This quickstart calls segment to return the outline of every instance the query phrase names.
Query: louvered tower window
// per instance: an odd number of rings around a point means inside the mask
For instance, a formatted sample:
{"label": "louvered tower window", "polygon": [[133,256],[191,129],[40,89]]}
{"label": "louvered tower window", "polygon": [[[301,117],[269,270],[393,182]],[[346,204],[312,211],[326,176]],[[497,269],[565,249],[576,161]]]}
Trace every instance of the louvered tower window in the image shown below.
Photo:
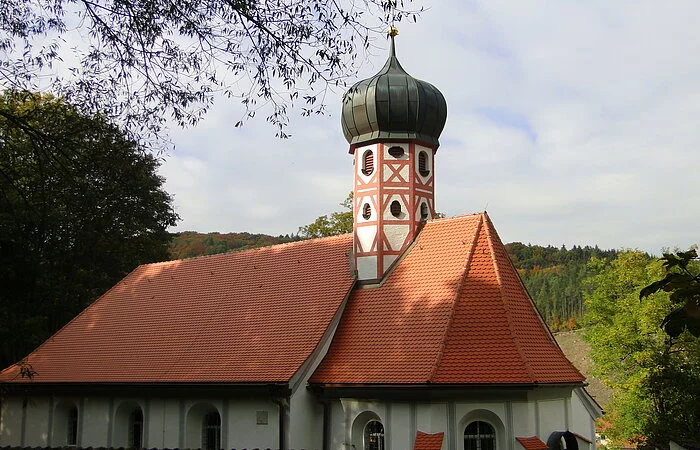
{"label": "louvered tower window", "polygon": [[427,220],[429,216],[429,211],[428,207],[426,203],[422,203],[420,209],[421,220]]}
{"label": "louvered tower window", "polygon": [[425,176],[429,175],[430,171],[428,165],[428,156],[426,152],[422,151],[418,153],[418,166],[420,175]]}
{"label": "louvered tower window", "polygon": [[365,175],[369,175],[373,172],[374,168],[374,153],[370,150],[368,150],[363,153],[362,172]]}
{"label": "louvered tower window", "polygon": [[390,211],[393,216],[397,218],[401,215],[402,210],[400,202],[396,200],[395,200],[391,203],[390,207]]}
{"label": "louvered tower window", "polygon": [[371,216],[371,208],[368,202],[363,205],[362,213],[362,217],[366,220],[368,220]]}

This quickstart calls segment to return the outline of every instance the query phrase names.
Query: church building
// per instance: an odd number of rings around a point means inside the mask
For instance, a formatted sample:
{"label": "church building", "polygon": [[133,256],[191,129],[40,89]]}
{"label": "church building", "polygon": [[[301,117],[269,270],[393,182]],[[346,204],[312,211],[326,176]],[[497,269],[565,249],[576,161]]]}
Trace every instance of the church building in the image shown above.
{"label": "church building", "polygon": [[353,158],[354,228],[350,234],[283,244],[258,249],[139,266],[22,361],[0,372],[0,447],[88,447],[319,450],[591,450],[595,445],[594,420],[602,411],[584,390],[585,380],[564,355],[533,304],[487,212],[435,219],[435,184],[439,138],[448,116],[445,98],[433,85],[410,76],[397,61],[392,37],[389,59],[377,74],[352,86],[342,101],[342,128]]}

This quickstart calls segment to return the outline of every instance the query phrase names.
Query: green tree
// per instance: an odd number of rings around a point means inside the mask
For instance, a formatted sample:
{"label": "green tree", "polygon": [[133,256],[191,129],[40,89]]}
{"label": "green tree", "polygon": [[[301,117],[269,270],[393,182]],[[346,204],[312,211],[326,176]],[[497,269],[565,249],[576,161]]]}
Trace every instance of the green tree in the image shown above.
{"label": "green tree", "polygon": [[686,328],[694,337],[700,337],[700,266],[696,249],[692,249],[686,252],[669,253],[664,255],[661,259],[666,272],[663,278],[650,284],[640,291],[640,300],[661,290],[671,293],[670,298],[675,308],[663,319],[662,326],[671,337],[678,337]]}
{"label": "green tree", "polygon": [[645,302],[639,302],[638,291],[663,275],[662,265],[645,254],[631,251],[621,253],[611,263],[593,257],[590,268],[595,274],[588,280],[593,289],[591,294],[586,296],[586,322],[589,326],[585,335],[592,347],[591,354],[594,364],[594,374],[615,390],[611,403],[606,406],[606,418],[612,425],[607,434],[619,443],[631,441],[667,449],[669,439],[684,443],[700,435],[700,343],[686,332],[672,338],[657,326],[673,307],[668,294],[664,292],[651,293]]}
{"label": "green tree", "polygon": [[[364,2],[273,0],[258,2],[251,0],[0,0],[0,52],[3,56],[0,72],[0,87],[32,91],[48,86],[86,112],[109,112],[110,119],[120,118],[124,126],[131,131],[158,135],[163,124],[171,118],[181,125],[191,125],[199,120],[218,94],[239,99],[247,108],[246,117],[252,117],[264,104],[272,106],[267,119],[279,127],[278,135],[284,136],[288,107],[296,101],[303,104],[302,114],[323,111],[322,99],[328,86],[338,84],[357,69],[358,53],[368,48],[374,35],[384,31],[387,23],[408,16],[414,19],[416,13],[396,8],[404,2],[393,0],[368,0]],[[64,59],[67,70],[54,70]]]}
{"label": "green tree", "polygon": [[85,116],[62,100],[37,94],[5,92],[0,97],[0,250],[0,364],[4,367],[24,356],[140,263],[168,259],[169,227],[177,221],[170,197],[163,189],[163,179],[156,174],[159,161],[146,153],[119,129],[98,116]]}
{"label": "green tree", "polygon": [[352,210],[353,200],[353,192],[350,192],[344,201],[340,204],[346,211],[334,212],[329,215],[320,216],[312,223],[308,225],[300,227],[298,233],[301,238],[315,238],[348,233],[352,232],[354,223]]}

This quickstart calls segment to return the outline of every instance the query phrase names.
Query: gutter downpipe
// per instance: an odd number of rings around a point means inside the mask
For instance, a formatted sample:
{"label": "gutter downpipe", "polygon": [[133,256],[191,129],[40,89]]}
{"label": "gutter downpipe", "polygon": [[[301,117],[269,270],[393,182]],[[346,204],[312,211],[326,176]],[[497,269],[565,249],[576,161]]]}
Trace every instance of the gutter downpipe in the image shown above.
{"label": "gutter downpipe", "polygon": [[289,450],[289,433],[290,401],[290,396],[285,397],[279,397],[272,400],[278,405],[279,413],[279,450]]}

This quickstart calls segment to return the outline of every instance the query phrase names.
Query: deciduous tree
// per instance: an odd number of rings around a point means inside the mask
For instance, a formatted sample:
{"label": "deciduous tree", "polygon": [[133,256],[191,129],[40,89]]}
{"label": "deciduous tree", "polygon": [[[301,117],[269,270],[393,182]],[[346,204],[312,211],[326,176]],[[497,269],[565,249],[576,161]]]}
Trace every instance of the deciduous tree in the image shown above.
{"label": "deciduous tree", "polygon": [[247,108],[247,116],[253,116],[263,104],[271,105],[267,119],[279,127],[278,134],[283,137],[288,107],[296,101],[303,103],[302,113],[307,114],[323,111],[323,96],[327,86],[341,83],[343,78],[355,70],[358,53],[368,47],[374,34],[383,30],[390,20],[399,20],[407,15],[415,20],[415,13],[401,9],[402,0],[331,0],[130,0],[0,0],[0,86],[20,90],[50,89],[88,112],[106,114],[112,119],[119,117],[127,128],[135,132],[157,134],[165,120],[171,117],[181,125],[193,124],[201,118],[217,93],[239,98]]}
{"label": "deciduous tree", "polygon": [[586,336],[592,346],[591,356],[594,362],[594,373],[616,391],[610,404],[605,406],[608,421],[613,425],[606,433],[620,444],[626,441],[635,441],[660,448],[667,448],[670,440],[682,443],[700,437],[700,342],[685,331],[674,337],[664,333],[659,324],[673,307],[667,292],[650,293],[644,303],[639,301],[639,290],[664,276],[661,263],[640,252],[623,252],[610,263],[594,259],[590,267],[596,273],[589,281],[594,290],[586,298],[586,321],[588,325]]}
{"label": "deciduous tree", "polygon": [[340,211],[334,212],[329,215],[320,216],[312,223],[308,225],[300,227],[298,233],[301,238],[315,238],[342,234],[352,232],[354,223],[352,210],[353,198],[353,194],[351,191],[344,201],[339,205],[343,207],[344,211]]}
{"label": "deciduous tree", "polygon": [[4,367],[22,357],[140,263],[167,259],[169,236],[166,229],[177,221],[170,196],[163,190],[163,179],[156,174],[158,160],[143,150],[121,130],[99,116],[85,116],[64,101],[48,96],[27,93],[5,92],[0,97],[0,364]]}

